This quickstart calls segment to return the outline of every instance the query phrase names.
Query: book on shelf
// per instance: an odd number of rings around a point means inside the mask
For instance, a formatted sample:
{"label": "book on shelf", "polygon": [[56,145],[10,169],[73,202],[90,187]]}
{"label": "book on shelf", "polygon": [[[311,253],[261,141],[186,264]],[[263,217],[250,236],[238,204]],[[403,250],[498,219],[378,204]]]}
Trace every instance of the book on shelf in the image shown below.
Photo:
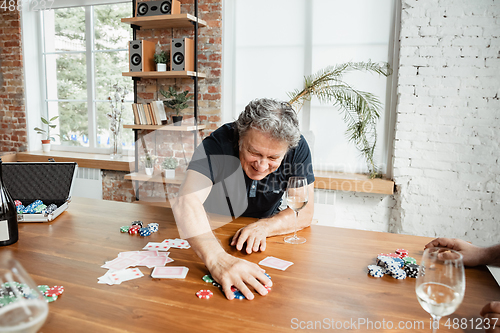
{"label": "book on shelf", "polygon": [[134,102],[132,105],[132,108],[134,116],[134,124],[139,125],[137,124],[141,124],[138,111],[137,106]]}
{"label": "book on shelf", "polygon": [[165,109],[162,101],[154,101],[150,103],[133,103],[132,108],[134,115],[134,123],[138,125],[161,125],[167,121]]}

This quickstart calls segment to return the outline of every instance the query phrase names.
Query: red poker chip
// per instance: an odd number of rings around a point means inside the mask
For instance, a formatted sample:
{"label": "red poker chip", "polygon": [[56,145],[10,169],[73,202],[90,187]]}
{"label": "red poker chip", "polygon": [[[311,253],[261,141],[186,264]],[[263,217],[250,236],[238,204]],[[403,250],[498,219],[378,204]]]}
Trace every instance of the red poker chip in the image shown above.
{"label": "red poker chip", "polygon": [[231,287],[231,291],[234,292],[238,290],[236,287],[232,286]]}
{"label": "red poker chip", "polygon": [[271,291],[271,287],[265,286],[264,286],[269,293]]}
{"label": "red poker chip", "polygon": [[208,290],[201,290],[196,293],[196,294],[198,298],[208,299],[212,297],[213,295],[212,291]]}
{"label": "red poker chip", "polygon": [[49,297],[56,296],[57,296],[61,295],[64,291],[64,287],[62,286],[54,286],[54,287],[47,289],[47,290],[44,294]]}

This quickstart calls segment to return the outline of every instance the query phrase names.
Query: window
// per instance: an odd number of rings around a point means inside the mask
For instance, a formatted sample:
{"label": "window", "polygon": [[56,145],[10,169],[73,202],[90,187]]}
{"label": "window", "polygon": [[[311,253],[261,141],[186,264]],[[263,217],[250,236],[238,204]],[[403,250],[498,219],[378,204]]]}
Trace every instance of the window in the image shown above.
{"label": "window", "polygon": [[[127,71],[128,65],[128,43],[132,38],[132,31],[129,26],[121,23],[121,17],[130,17],[132,12],[132,2],[90,6],[82,6],[44,10],[41,14],[42,35],[41,54],[43,59],[44,105],[49,118],[60,116],[57,120],[55,149],[66,150],[78,150],[93,152],[106,152],[104,148],[109,148],[109,121],[106,115],[111,111],[108,97],[113,90],[112,86],[116,84],[128,90],[122,124],[133,124],[133,116],[131,105],[133,98],[133,81],[129,78],[122,77],[122,72]],[[132,132],[122,130],[122,143],[125,148],[132,148],[134,142]]]}
{"label": "window", "polygon": [[[396,0],[373,0],[276,0],[272,1],[258,0],[225,0],[224,29],[224,120],[233,121],[251,99],[263,97],[289,100],[287,93],[302,88],[304,76],[313,74],[326,67],[350,61],[388,61],[392,68],[394,21]],[[314,169],[348,172],[367,172],[366,162],[353,143],[349,143],[345,135],[346,126],[340,113],[330,105],[324,105],[313,99],[309,105],[305,105],[299,113],[302,132],[312,148]],[[377,164],[382,167],[382,172],[386,174],[390,151],[388,136],[393,122],[393,106],[391,102],[392,78],[358,72],[347,75],[344,79],[355,88],[375,94],[383,104],[377,131],[377,149],[375,156]]]}

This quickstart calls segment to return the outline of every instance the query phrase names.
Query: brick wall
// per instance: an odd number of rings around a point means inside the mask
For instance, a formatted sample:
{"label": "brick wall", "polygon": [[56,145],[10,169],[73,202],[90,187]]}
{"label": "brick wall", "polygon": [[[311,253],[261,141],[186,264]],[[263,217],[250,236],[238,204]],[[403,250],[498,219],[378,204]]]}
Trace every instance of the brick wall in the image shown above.
{"label": "brick wall", "polygon": [[[207,78],[198,80],[198,106],[199,122],[206,125],[207,129],[199,132],[198,143],[203,138],[221,125],[221,82],[222,26],[222,0],[198,0],[198,17],[207,22],[207,27],[199,28],[198,43],[198,71],[206,74]],[[188,162],[194,150],[194,136],[190,133],[186,133],[159,131],[141,131],[139,136],[144,136],[147,149],[159,157],[155,168],[159,171],[161,163],[165,157],[175,157],[179,163],[178,172],[186,169],[186,157]],[[189,90],[193,94],[194,88],[193,79],[143,79],[138,82],[138,103],[144,103],[159,99],[163,101],[164,97],[158,91],[165,90],[174,84],[179,91]],[[167,29],[146,29],[137,31],[136,38],[155,42],[159,42],[162,50],[170,50],[170,42],[171,38],[194,37],[194,29],[171,28]],[[121,185],[119,172],[105,171],[103,175],[103,198],[111,200],[130,201],[135,199],[129,195],[130,190],[129,186],[108,186],[104,184],[113,184],[115,179]],[[155,197],[174,194],[179,190],[177,185],[159,186],[152,184],[141,184],[141,196]],[[192,1],[182,1],[181,13],[187,13],[194,14],[194,5]],[[184,118],[183,123],[193,124],[192,107],[183,111]],[[139,142],[140,147],[139,151],[141,157],[144,155],[141,142]],[[143,169],[143,164],[139,163],[139,170]],[[169,111],[169,116],[176,115]]]}
{"label": "brick wall", "polygon": [[19,11],[0,10],[0,54],[1,66],[0,70],[3,77],[3,83],[0,87],[0,152],[16,151],[27,151],[26,112],[25,114],[24,92],[24,86],[22,56],[20,22]]}
{"label": "brick wall", "polygon": [[498,213],[500,209],[500,165],[499,161],[500,131],[500,4],[498,0],[469,1],[465,0],[403,0],[399,73],[397,119],[394,147],[394,177],[399,193],[395,196],[396,202],[389,228],[396,232],[432,236],[451,236],[486,244],[498,242],[500,238],[500,226]]}

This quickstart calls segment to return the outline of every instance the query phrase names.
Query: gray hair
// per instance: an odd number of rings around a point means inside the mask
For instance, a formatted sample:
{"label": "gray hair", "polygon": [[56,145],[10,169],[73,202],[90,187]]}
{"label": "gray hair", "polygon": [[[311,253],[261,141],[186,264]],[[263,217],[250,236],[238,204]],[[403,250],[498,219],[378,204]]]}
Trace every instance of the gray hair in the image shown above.
{"label": "gray hair", "polygon": [[244,111],[240,114],[236,123],[236,127],[240,138],[244,137],[249,129],[253,128],[269,134],[276,140],[287,142],[289,149],[297,146],[300,140],[300,134],[298,118],[295,112],[289,103],[277,101],[273,99],[262,98],[253,100],[246,106]]}

